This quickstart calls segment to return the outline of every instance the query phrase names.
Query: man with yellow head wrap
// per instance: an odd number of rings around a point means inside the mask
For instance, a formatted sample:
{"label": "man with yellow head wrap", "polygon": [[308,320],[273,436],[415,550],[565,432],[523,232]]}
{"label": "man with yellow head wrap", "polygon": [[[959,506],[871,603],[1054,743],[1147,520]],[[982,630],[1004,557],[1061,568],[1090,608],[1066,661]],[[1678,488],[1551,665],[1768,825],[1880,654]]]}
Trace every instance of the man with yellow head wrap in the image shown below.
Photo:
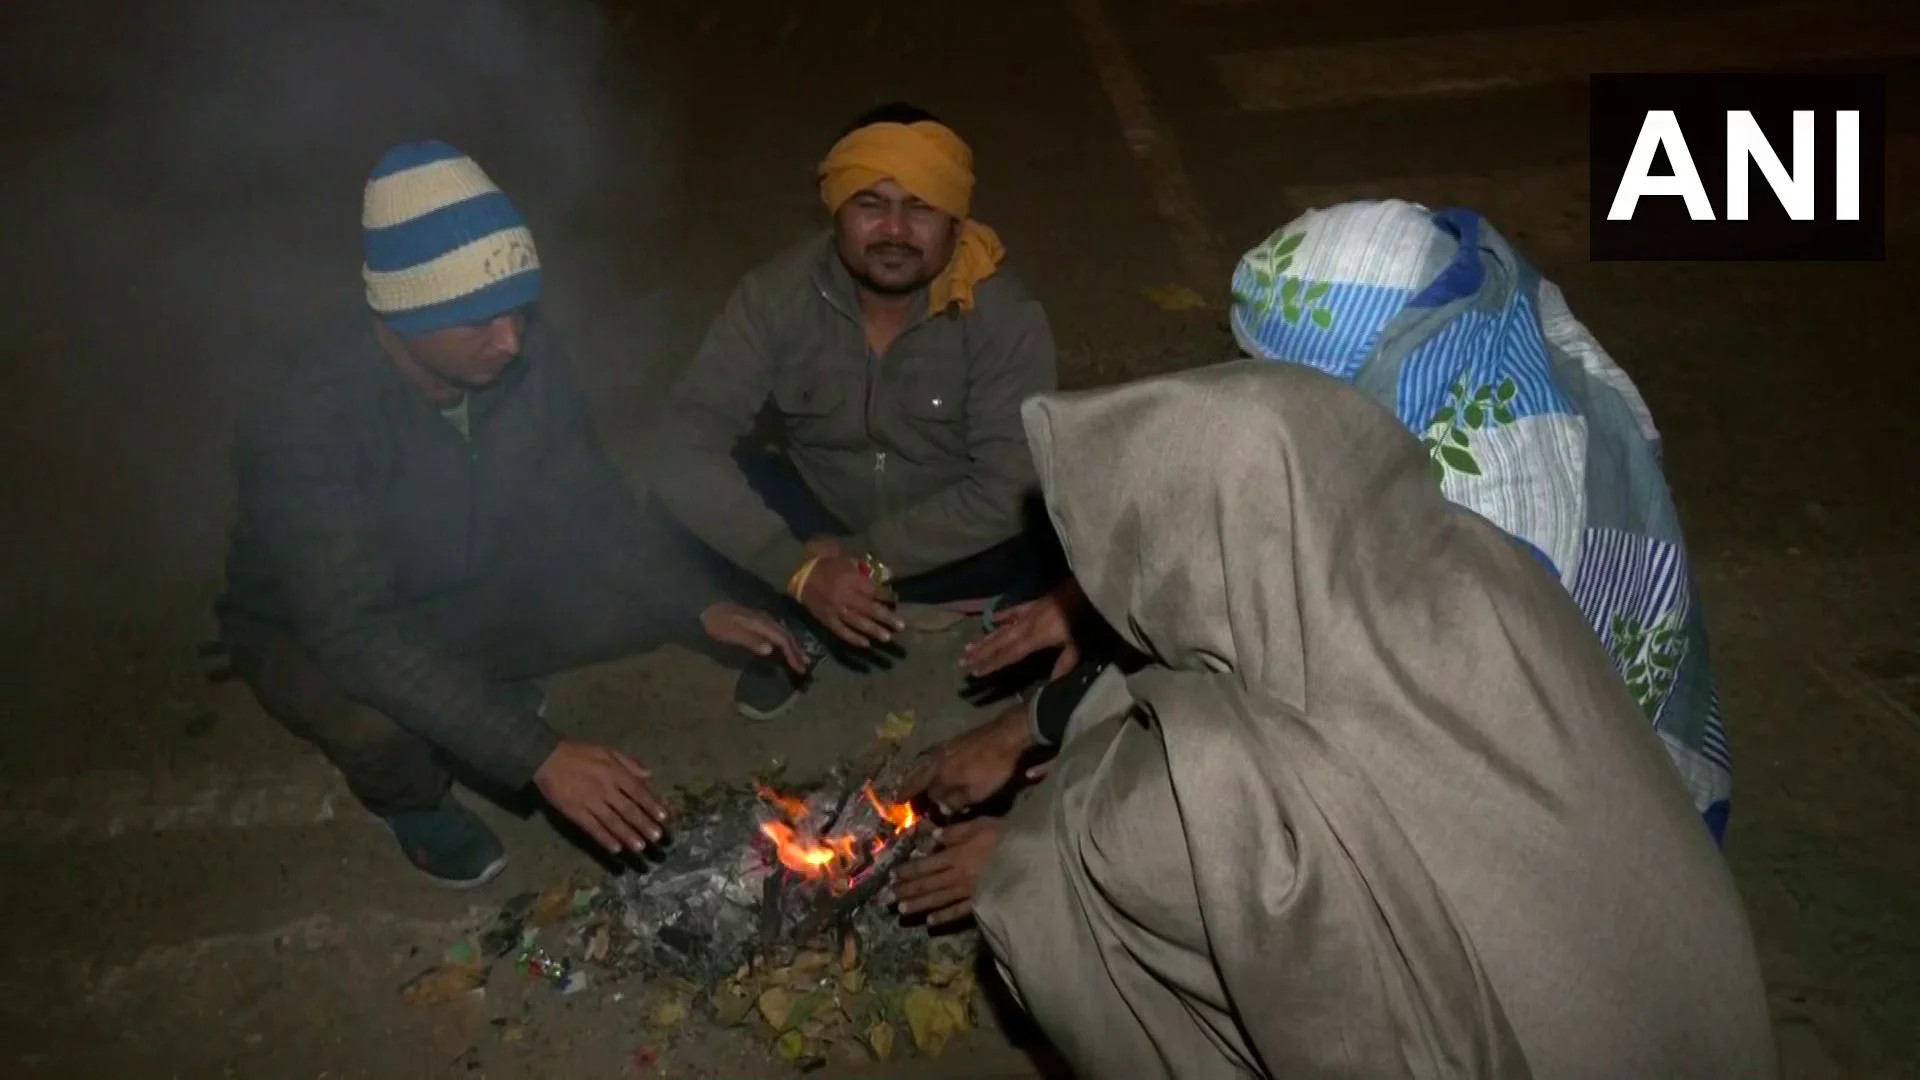
{"label": "man with yellow head wrap", "polygon": [[[731,571],[739,597],[783,597],[788,622],[816,659],[825,655],[827,634],[858,650],[891,640],[904,625],[884,598],[873,564],[883,565],[900,602],[927,604],[1026,598],[1045,589],[1062,570],[1051,530],[1033,509],[1036,483],[1018,408],[1027,397],[1056,388],[1055,352],[1045,313],[1006,265],[1004,248],[994,231],[970,217],[974,183],[972,152],[956,133],[924,110],[897,103],[871,111],[851,125],[818,166],[819,189],[834,226],[752,271],[737,287],[668,404],[659,431],[658,501]],[[768,718],[793,703],[802,682],[768,664],[743,670],[735,695],[743,715]],[[784,434],[784,452],[735,452],[769,403]]]}

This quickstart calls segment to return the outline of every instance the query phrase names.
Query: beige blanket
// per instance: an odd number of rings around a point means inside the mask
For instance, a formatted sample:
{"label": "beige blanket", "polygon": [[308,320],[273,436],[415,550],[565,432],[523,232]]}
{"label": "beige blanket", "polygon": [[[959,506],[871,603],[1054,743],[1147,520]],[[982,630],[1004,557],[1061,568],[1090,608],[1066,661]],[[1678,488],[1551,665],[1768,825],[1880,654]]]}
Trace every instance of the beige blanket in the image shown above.
{"label": "beige blanket", "polygon": [[1099,689],[1077,715],[1056,774],[1015,808],[975,900],[978,919],[1015,992],[1084,1078],[1470,1078],[1770,1080],[1776,1074],[1770,1026],[1749,927],[1732,881],[1651,730],[1564,589],[1502,532],[1440,496],[1420,448],[1393,417],[1341,383],[1309,370],[1244,361],[1101,391],[1031,399],[1024,415],[1050,509],[1081,583],[1104,617],[1162,665]]}

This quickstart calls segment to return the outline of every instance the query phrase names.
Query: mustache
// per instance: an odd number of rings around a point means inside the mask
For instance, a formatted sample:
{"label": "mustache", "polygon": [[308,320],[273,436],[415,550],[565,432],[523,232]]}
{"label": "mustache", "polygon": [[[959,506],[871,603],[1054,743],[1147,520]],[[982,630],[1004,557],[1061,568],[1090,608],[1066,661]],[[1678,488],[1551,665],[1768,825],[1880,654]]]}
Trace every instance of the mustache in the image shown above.
{"label": "mustache", "polygon": [[868,245],[865,252],[870,256],[893,255],[906,255],[918,257],[924,255],[919,249],[913,245],[897,242],[882,242]]}

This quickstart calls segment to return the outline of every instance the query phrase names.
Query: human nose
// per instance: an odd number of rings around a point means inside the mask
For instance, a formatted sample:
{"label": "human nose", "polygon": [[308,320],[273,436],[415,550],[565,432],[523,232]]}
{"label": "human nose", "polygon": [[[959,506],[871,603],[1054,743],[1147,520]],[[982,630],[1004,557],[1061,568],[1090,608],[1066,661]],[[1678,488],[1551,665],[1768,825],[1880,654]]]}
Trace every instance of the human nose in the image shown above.
{"label": "human nose", "polygon": [[904,207],[894,206],[888,208],[881,217],[880,227],[884,236],[890,239],[903,239],[909,234],[908,214]]}
{"label": "human nose", "polygon": [[522,328],[519,320],[513,316],[505,316],[493,321],[489,328],[489,342],[495,348],[508,355],[517,355],[521,346]]}

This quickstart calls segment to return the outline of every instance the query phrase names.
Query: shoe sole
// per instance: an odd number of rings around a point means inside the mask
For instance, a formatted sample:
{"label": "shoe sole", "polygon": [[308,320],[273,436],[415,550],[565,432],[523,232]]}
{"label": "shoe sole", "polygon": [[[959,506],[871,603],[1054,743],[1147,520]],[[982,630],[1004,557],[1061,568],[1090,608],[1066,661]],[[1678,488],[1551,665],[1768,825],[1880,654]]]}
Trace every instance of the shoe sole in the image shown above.
{"label": "shoe sole", "polygon": [[735,706],[737,714],[751,721],[762,722],[776,719],[788,712],[797,704],[802,695],[796,692],[781,705],[771,710],[760,710],[744,704],[736,702]]}
{"label": "shoe sole", "polygon": [[457,880],[438,877],[422,871],[435,886],[454,891],[463,891],[479,888],[492,882],[502,873],[508,864],[508,857],[503,854],[491,863],[478,875],[470,879]]}

